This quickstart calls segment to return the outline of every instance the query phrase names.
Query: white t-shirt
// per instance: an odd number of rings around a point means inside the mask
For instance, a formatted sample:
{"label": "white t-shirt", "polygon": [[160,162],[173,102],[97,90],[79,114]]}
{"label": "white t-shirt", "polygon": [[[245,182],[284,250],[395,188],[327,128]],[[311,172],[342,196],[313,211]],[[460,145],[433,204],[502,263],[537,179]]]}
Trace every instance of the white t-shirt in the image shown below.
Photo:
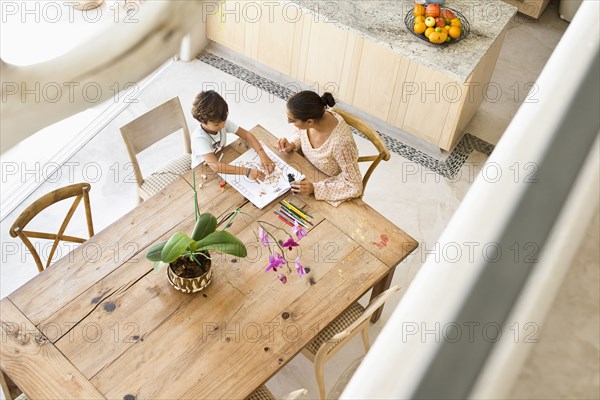
{"label": "white t-shirt", "polygon": [[201,125],[191,134],[191,147],[192,151],[191,164],[192,169],[204,161],[203,155],[211,153],[217,154],[219,151],[227,145],[227,133],[236,133],[239,128],[236,124],[229,120],[226,120],[225,125],[217,134],[212,135],[204,130]]}

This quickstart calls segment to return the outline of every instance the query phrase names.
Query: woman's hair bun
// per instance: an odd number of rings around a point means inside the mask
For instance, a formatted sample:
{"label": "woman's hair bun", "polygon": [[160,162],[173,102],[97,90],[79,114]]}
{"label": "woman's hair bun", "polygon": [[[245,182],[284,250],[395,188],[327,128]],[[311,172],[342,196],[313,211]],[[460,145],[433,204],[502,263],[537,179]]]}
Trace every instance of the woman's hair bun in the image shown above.
{"label": "woman's hair bun", "polygon": [[330,92],[325,92],[321,97],[322,102],[324,106],[331,107],[333,107],[335,104],[335,100],[333,96]]}

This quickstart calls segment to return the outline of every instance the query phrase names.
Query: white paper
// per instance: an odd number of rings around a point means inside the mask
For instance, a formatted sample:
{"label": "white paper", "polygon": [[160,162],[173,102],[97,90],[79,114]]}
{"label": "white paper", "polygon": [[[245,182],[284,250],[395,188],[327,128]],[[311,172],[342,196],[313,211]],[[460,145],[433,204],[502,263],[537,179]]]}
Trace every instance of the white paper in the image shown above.
{"label": "white paper", "polygon": [[[274,200],[291,189],[288,179],[288,174],[294,175],[296,181],[300,181],[304,179],[304,175],[286,163],[267,147],[263,145],[264,150],[275,164],[274,172],[266,176],[264,182],[256,182],[252,180],[244,175],[219,174],[221,178],[241,193],[246,198],[256,206],[261,209]],[[259,155],[252,149],[249,150],[236,159],[231,162],[230,165],[255,168],[265,172],[261,167]]]}

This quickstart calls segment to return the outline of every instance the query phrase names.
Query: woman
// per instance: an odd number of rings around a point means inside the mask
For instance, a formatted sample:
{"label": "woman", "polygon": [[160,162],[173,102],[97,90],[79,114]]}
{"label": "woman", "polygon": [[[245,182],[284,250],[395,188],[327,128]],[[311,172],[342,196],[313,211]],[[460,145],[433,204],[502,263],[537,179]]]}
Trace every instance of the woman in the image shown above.
{"label": "woman", "polygon": [[350,127],[339,114],[326,108],[335,106],[335,101],[331,93],[326,92],[321,96],[311,91],[302,91],[290,97],[287,103],[288,122],[293,124],[299,129],[299,133],[290,143],[285,137],[278,141],[279,150],[286,153],[292,151],[301,151],[304,155],[315,167],[329,177],[316,183],[308,180],[291,182],[292,192],[303,195],[313,194],[317,200],[324,200],[335,206],[346,200],[361,196],[362,192],[362,179],[358,165],[358,151]]}

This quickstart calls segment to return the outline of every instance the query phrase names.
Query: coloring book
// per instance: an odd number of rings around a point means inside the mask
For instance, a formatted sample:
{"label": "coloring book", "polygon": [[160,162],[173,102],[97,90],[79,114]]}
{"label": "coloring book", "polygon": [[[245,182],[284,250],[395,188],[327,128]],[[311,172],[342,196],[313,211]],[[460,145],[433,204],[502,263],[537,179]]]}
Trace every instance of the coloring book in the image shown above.
{"label": "coloring book", "polygon": [[[256,182],[245,176],[239,175],[219,174],[221,178],[241,193],[245,197],[256,206],[261,209],[274,200],[291,189],[289,181],[288,175],[292,175],[295,181],[300,181],[304,179],[304,176],[294,168],[286,163],[263,144],[266,153],[275,164],[274,172],[266,176],[264,182]],[[230,165],[255,168],[261,170],[260,159],[257,153],[252,149],[250,149],[229,164]]]}

